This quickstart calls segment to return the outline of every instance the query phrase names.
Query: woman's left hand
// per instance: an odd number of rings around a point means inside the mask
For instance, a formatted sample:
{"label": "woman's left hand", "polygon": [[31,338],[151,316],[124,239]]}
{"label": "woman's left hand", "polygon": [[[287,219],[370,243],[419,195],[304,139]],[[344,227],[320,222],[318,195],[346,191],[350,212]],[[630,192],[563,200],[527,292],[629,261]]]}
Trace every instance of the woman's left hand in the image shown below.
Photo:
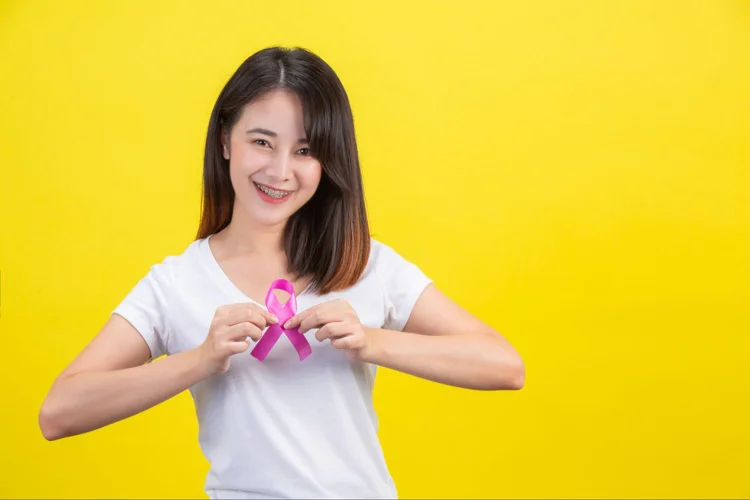
{"label": "woman's left hand", "polygon": [[314,337],[320,342],[330,338],[333,347],[344,351],[350,360],[365,360],[370,346],[370,334],[368,329],[361,324],[357,314],[346,300],[341,299],[327,302],[316,305],[299,313],[287,321],[282,327],[287,328],[299,328],[300,333],[304,334],[312,329],[318,329]]}

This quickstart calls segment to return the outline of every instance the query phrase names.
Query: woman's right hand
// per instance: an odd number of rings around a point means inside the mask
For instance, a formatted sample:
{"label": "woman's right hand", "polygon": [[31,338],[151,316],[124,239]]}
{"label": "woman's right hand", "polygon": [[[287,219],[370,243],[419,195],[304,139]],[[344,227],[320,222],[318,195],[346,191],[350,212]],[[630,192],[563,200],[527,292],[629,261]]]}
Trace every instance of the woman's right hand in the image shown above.
{"label": "woman's right hand", "polygon": [[201,364],[209,376],[224,373],[229,369],[231,356],[246,351],[250,345],[248,337],[255,342],[259,340],[265,328],[278,322],[278,318],[255,303],[241,303],[222,306],[217,309],[211,323],[207,337],[198,349],[200,353]]}

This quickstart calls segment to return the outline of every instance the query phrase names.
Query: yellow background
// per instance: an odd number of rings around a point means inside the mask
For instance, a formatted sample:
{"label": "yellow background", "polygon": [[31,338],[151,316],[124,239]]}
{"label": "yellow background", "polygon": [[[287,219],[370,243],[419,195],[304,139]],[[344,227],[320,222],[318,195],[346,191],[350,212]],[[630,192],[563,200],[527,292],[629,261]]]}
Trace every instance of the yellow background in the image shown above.
{"label": "yellow background", "polygon": [[474,1],[74,2],[0,1],[0,196],[2,243],[0,254],[1,343],[0,497],[201,497],[206,464],[199,452],[193,406],[187,392],[148,412],[94,433],[50,444],[37,429],[37,411],[53,378],[102,326],[111,311],[152,264],[184,249],[197,228],[204,135],[210,110],[224,82],[247,55],[270,44],[301,45],[316,51],[337,70],[353,102],[373,234],[418,264],[453,298],[503,332],[520,350],[527,364],[527,386],[522,392],[479,393],[445,387],[383,370],[375,390],[386,456],[403,497],[601,498],[606,497],[750,497],[750,3],[743,1]]}

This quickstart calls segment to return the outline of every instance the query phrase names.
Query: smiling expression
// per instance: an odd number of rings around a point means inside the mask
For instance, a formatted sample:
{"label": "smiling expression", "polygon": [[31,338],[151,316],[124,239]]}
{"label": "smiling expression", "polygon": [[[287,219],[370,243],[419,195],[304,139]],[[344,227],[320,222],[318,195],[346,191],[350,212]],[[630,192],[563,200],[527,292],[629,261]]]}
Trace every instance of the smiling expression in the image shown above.
{"label": "smiling expression", "polygon": [[246,105],[239,119],[232,129],[230,137],[223,137],[222,146],[224,158],[229,160],[231,181],[235,192],[235,208],[242,208],[255,223],[271,226],[282,224],[312,198],[320,182],[322,171],[321,164],[311,153],[304,126],[302,105],[296,95],[290,92],[277,90],[267,94]]}

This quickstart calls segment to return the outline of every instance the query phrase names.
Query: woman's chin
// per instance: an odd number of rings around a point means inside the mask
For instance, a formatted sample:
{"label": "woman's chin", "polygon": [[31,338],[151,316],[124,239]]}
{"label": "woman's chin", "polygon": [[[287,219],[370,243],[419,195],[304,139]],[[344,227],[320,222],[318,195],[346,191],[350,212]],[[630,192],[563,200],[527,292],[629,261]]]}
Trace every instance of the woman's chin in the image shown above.
{"label": "woman's chin", "polygon": [[257,225],[272,228],[272,227],[281,226],[285,224],[294,211],[286,207],[265,207],[251,206],[247,215],[250,220],[254,221]]}
{"label": "woman's chin", "polygon": [[273,228],[279,226],[283,226],[286,222],[288,220],[289,216],[285,214],[284,215],[278,214],[264,214],[252,213],[249,218],[254,221],[258,225],[264,227]]}
{"label": "woman's chin", "polygon": [[292,193],[291,198],[279,203],[270,203],[262,199],[255,193],[250,193],[248,201],[243,203],[247,219],[260,226],[269,227],[283,226],[293,214],[301,208],[298,196],[299,193]]}

